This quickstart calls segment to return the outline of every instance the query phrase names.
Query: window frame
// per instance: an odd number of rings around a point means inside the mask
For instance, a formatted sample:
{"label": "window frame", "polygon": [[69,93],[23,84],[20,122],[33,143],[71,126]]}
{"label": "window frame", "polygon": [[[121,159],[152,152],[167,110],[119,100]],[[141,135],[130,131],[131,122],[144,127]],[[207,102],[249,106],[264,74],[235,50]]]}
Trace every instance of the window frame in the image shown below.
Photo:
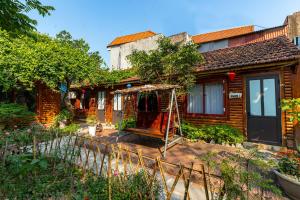
{"label": "window frame", "polygon": [[[227,79],[223,78],[225,79],[217,79],[201,80],[196,82],[195,84],[202,84],[203,86],[203,94],[204,92],[203,99],[203,113],[192,113],[188,112],[188,95],[189,94],[185,95],[185,101],[184,99],[185,104],[184,107],[185,105],[184,113],[186,117],[200,117],[216,118],[214,117],[221,118],[228,118],[229,109],[228,106],[228,97],[227,99],[228,91],[228,83]],[[223,114],[206,114],[205,111],[205,84],[209,84],[210,83],[219,83],[223,85],[223,105],[225,110],[224,110]]]}
{"label": "window frame", "polygon": [[[113,111],[122,111],[122,106],[123,98],[122,100],[123,95],[118,93],[119,94],[114,94],[113,99]],[[119,104],[118,97],[116,99],[117,100],[115,103],[115,95],[116,96],[120,96],[121,100],[120,101],[120,105]],[[116,103],[117,103],[117,107],[116,105],[117,109],[115,109],[115,104]],[[120,109],[118,109],[119,107],[120,106]]]}
{"label": "window frame", "polygon": [[[97,94],[97,110],[100,111],[105,111],[106,99],[106,91],[104,90],[100,90],[102,91],[98,91]],[[99,94],[103,94],[101,96],[104,100],[103,99],[104,102],[103,109],[100,109],[99,106]]]}

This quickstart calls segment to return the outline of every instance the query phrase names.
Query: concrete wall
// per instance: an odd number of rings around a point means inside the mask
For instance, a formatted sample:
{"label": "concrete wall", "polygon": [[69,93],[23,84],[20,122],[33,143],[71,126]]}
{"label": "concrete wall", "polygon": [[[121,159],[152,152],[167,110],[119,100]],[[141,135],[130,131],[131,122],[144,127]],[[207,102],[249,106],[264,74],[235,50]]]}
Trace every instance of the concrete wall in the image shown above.
{"label": "concrete wall", "polygon": [[192,39],[190,35],[189,36],[187,32],[183,32],[181,33],[180,33],[169,36],[168,37],[171,41],[173,43],[179,43],[181,45],[185,44],[192,41]]}
{"label": "concrete wall", "polygon": [[291,15],[287,16],[286,21],[285,19],[285,24],[287,24],[288,30],[288,36],[292,41],[295,36],[300,36],[300,12],[298,12],[300,11],[296,12]]}
{"label": "concrete wall", "polygon": [[131,54],[134,50],[142,50],[149,51],[157,48],[158,47],[157,40],[163,35],[159,34],[158,34],[151,37],[132,42],[116,46],[113,46],[107,49],[110,51],[110,69],[127,69],[131,67],[131,63],[127,60],[127,56]]}

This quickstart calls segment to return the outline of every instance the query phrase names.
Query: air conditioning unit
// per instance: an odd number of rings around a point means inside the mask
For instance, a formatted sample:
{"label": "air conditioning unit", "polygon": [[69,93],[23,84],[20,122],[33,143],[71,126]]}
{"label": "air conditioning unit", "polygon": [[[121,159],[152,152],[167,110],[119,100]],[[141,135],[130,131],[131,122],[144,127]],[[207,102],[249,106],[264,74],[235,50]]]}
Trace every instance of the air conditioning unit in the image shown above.
{"label": "air conditioning unit", "polygon": [[293,42],[299,49],[300,47],[300,36],[296,36],[295,38],[294,36]]}

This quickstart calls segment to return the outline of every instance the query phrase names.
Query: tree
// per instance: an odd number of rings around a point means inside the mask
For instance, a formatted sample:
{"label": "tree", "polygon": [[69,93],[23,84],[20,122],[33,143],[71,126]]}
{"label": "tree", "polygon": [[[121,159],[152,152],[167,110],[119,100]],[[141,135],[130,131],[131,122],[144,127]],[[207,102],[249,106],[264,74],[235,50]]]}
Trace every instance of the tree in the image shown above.
{"label": "tree", "polygon": [[187,91],[195,82],[195,77],[194,73],[196,65],[200,64],[203,60],[202,56],[199,52],[196,45],[192,43],[188,43],[182,45],[178,43],[172,44],[169,38],[163,37],[158,40],[158,48],[147,53],[146,51],[134,51],[128,58],[135,70],[138,75],[143,82],[154,83],[163,83],[174,84],[179,85],[183,87],[183,91]]}
{"label": "tree", "polygon": [[32,10],[36,10],[39,14],[43,16],[50,15],[50,12],[54,10],[55,9],[51,6],[46,6],[42,4],[39,0],[26,0],[22,1],[16,0],[1,0],[0,3],[0,28],[6,30],[10,33],[15,34],[27,34],[31,33],[32,30],[35,30],[35,26],[37,25],[37,21],[31,18],[27,15],[26,14]]}
{"label": "tree", "polygon": [[[0,31],[0,84],[3,90],[16,90],[20,88],[24,88],[29,89],[34,87],[39,82],[44,84],[51,89],[59,91],[58,90],[63,83],[66,87],[66,91],[63,99],[66,107],[71,111],[71,105],[66,97],[71,85],[78,84],[87,84],[92,85],[98,83],[99,77],[103,70],[100,67],[103,61],[98,52],[91,52],[88,44],[83,40],[73,40],[71,35],[69,33],[59,34],[55,39],[48,36],[37,33],[34,33],[34,37],[29,37],[24,35],[12,38],[6,31]],[[60,37],[60,35],[64,35],[69,37]]]}

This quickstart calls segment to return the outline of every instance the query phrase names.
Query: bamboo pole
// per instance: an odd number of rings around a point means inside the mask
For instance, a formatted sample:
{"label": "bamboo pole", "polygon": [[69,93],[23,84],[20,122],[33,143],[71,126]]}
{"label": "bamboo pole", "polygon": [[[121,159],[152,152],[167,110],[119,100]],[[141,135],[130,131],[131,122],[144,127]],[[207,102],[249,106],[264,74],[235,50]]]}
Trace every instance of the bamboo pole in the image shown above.
{"label": "bamboo pole", "polygon": [[188,194],[188,192],[190,183],[190,179],[192,174],[194,162],[192,162],[191,165],[191,167],[189,171],[189,174],[187,180],[187,184],[186,182],[185,187],[184,200],[186,200],[188,197],[189,192]]}
{"label": "bamboo pole", "polygon": [[182,132],[181,123],[180,116],[179,112],[177,99],[175,90],[174,88],[175,98],[175,104],[177,115],[178,121],[179,131],[181,136],[183,136]]}
{"label": "bamboo pole", "polygon": [[208,190],[206,177],[204,165],[201,165],[201,168],[203,176],[203,180],[205,191],[206,196],[206,200],[209,200],[209,194]]}
{"label": "bamboo pole", "polygon": [[181,165],[180,168],[174,181],[172,185],[170,190],[167,195],[167,200],[170,200],[173,192],[174,192],[174,190],[178,182],[180,177],[182,176],[183,172],[183,168]]}
{"label": "bamboo pole", "polygon": [[168,189],[167,182],[166,184],[166,179],[164,173],[164,171],[160,161],[160,158],[157,158],[158,168],[159,168],[162,179],[164,186],[166,194],[168,195],[169,190]]}
{"label": "bamboo pole", "polygon": [[104,154],[103,155],[101,164],[100,169],[100,174],[99,174],[101,177],[102,173],[102,172],[105,160],[105,155],[106,157],[108,145],[106,143]]}
{"label": "bamboo pole", "polygon": [[165,145],[163,155],[164,158],[166,158],[166,154],[168,142],[169,131],[170,125],[171,116],[172,112],[173,104],[174,93],[175,89],[172,90],[170,105],[169,110],[168,120],[165,139]]}
{"label": "bamboo pole", "polygon": [[5,165],[6,157],[8,145],[8,141],[6,139],[5,143],[5,147],[3,155],[3,167]]}
{"label": "bamboo pole", "polygon": [[119,121],[118,134],[116,140],[116,142],[118,142],[120,134],[122,127],[124,115],[125,110],[126,106],[128,99],[127,101],[128,95],[125,95],[124,103],[123,104],[123,108],[121,108],[121,120]]}
{"label": "bamboo pole", "polygon": [[33,136],[33,158],[36,159],[36,138],[37,137]]}
{"label": "bamboo pole", "polygon": [[109,152],[108,157],[108,168],[107,172],[108,180],[108,190],[109,200],[113,199],[112,198],[112,194],[111,181],[111,155]]}

